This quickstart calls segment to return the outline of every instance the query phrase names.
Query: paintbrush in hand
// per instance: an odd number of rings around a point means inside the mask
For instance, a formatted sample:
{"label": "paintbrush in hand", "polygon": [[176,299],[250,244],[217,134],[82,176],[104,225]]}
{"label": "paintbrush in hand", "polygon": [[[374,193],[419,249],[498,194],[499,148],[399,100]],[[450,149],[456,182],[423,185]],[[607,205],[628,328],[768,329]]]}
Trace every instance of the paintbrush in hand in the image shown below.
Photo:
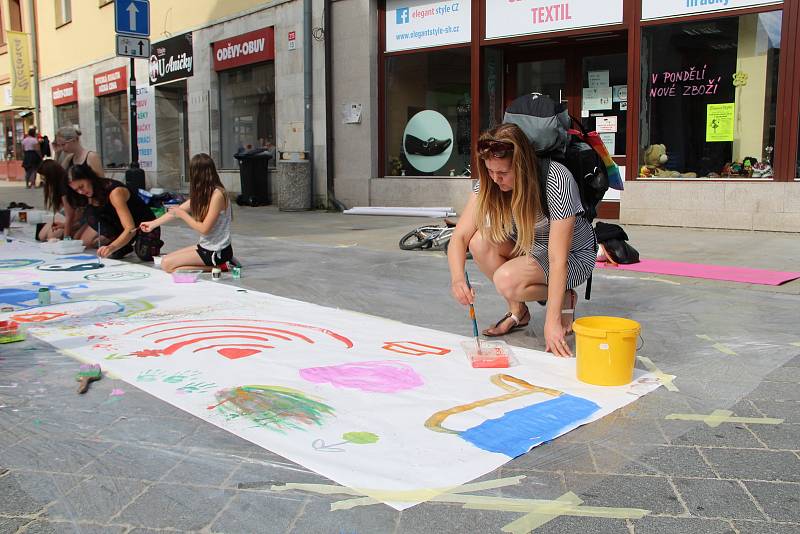
{"label": "paintbrush in hand", "polygon": [[[470,317],[472,321],[473,330],[473,334],[476,340],[477,352],[479,355],[481,352],[481,347],[478,328],[475,311],[473,303],[469,303],[469,311]],[[469,280],[468,274],[465,269],[465,276],[466,282],[468,289],[472,290]]]}
{"label": "paintbrush in hand", "polygon": [[85,364],[80,366],[79,372],[76,376],[76,379],[79,383],[78,393],[82,394],[87,391],[91,382],[102,379],[102,374],[100,364]]}

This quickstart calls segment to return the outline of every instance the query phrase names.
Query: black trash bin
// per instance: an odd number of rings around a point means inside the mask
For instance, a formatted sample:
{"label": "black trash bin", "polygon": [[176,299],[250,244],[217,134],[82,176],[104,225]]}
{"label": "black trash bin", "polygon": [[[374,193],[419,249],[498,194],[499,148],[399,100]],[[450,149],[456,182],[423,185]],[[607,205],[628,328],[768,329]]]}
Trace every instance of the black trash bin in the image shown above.
{"label": "black trash bin", "polygon": [[255,148],[233,155],[239,161],[240,173],[241,193],[236,200],[238,205],[258,206],[271,204],[271,191],[268,176],[268,162],[272,156],[268,148]]}

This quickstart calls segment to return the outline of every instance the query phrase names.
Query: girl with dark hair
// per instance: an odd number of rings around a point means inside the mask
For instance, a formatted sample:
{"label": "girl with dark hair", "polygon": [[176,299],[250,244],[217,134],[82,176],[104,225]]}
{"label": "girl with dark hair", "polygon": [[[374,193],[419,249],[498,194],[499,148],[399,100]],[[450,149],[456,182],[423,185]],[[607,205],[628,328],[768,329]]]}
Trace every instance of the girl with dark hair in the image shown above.
{"label": "girl with dark hair", "polygon": [[[85,232],[89,228],[83,216],[86,200],[74,193],[68,186],[68,176],[66,170],[54,160],[49,159],[42,162],[37,172],[43,177],[43,189],[45,208],[54,212],[53,222],[37,225],[36,239],[43,241],[66,238],[81,239],[86,247],[94,247],[96,242],[86,237],[88,235],[95,236],[93,231]],[[56,214],[63,212],[64,220],[56,220]]]}
{"label": "girl with dark hair", "polygon": [[137,191],[116,180],[101,177],[97,175],[90,165],[73,165],[70,170],[69,185],[72,191],[86,199],[86,218],[98,245],[98,256],[119,259],[133,251],[144,261],[152,261],[152,256],[158,254],[163,243],[159,239],[160,231],[147,236],[137,231],[142,222],[154,220],[154,215],[139,197]]}
{"label": "girl with dark hair", "polygon": [[466,282],[464,271],[466,251],[470,250],[478,266],[508,303],[508,312],[491,328],[483,332],[488,336],[500,336],[527,325],[530,320],[530,313],[525,303],[529,301],[546,301],[544,332],[546,350],[563,357],[573,355],[564,337],[571,332],[577,295],[574,288],[585,282],[591,274],[596,260],[596,241],[591,224],[582,216],[583,210],[577,184],[567,168],[555,161],[551,161],[543,190],[540,185],[536,155],[526,136],[517,125],[502,124],[483,133],[477,143],[478,183],[459,220],[448,247],[452,294],[459,303],[466,305],[473,302],[474,294]]}
{"label": "girl with dark hair", "polygon": [[140,228],[143,232],[151,232],[163,224],[175,218],[181,219],[191,228],[201,234],[198,244],[180,249],[165,256],[162,260],[161,268],[169,273],[181,267],[192,267],[206,270],[232,260],[233,252],[231,243],[230,226],[232,217],[231,204],[219,177],[213,160],[208,154],[200,153],[192,157],[189,165],[190,187],[190,199],[177,206],[170,207],[168,212],[154,221],[141,223]]}

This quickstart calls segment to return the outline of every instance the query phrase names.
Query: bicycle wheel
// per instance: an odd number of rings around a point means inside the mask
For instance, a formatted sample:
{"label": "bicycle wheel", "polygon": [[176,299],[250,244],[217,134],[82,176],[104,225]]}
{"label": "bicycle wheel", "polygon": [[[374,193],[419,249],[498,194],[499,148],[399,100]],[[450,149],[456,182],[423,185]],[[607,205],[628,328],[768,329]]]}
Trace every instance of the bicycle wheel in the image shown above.
{"label": "bicycle wheel", "polygon": [[427,244],[429,244],[431,240],[430,236],[419,229],[415,229],[403,236],[399,242],[400,249],[405,250],[412,250],[421,248]]}

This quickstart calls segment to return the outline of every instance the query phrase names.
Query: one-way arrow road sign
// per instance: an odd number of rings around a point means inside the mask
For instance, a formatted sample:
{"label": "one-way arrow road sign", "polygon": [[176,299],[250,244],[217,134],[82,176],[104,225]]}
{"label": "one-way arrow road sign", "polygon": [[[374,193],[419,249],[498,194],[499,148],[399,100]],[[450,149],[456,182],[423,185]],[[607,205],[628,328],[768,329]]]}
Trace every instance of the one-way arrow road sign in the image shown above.
{"label": "one-way arrow road sign", "polygon": [[149,0],[115,0],[115,32],[119,34],[124,34],[137,37],[148,37],[150,34],[150,25]]}
{"label": "one-way arrow road sign", "polygon": [[116,35],[116,55],[135,58],[150,58],[150,39],[133,37],[121,35]]}

